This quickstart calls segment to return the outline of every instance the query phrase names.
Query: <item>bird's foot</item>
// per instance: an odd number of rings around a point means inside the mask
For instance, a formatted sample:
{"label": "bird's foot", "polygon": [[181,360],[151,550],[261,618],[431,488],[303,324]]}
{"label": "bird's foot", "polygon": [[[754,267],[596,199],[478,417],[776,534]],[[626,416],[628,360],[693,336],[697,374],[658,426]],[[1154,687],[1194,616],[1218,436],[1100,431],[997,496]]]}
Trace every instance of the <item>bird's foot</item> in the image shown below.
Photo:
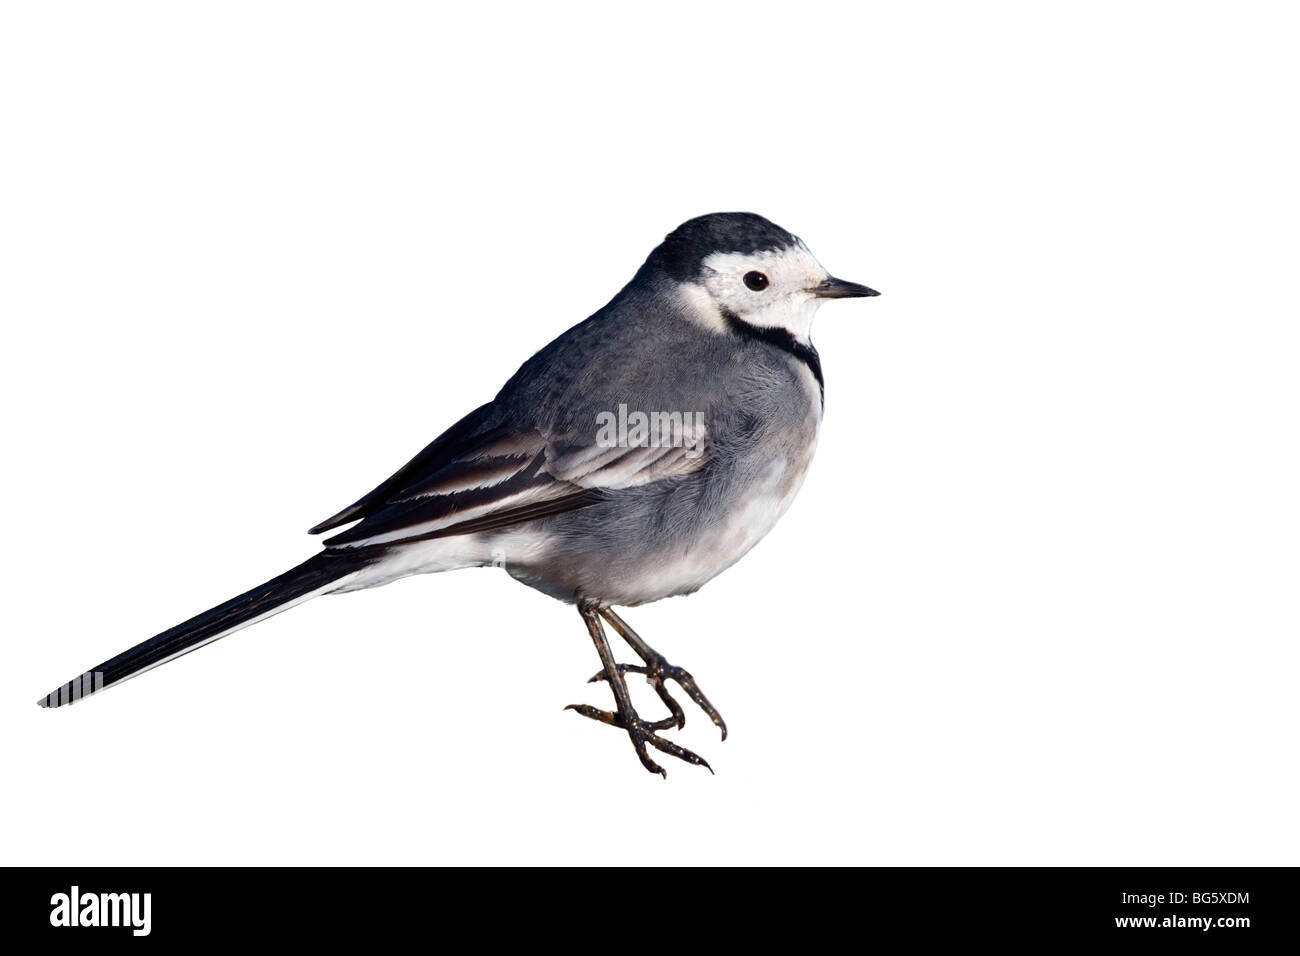
{"label": "bird's foot", "polygon": [[[610,686],[617,706],[612,713],[587,705],[568,705],[571,709],[586,717],[626,730],[644,767],[648,770],[666,777],[666,771],[649,756],[647,745],[689,763],[713,770],[705,760],[692,752],[658,736],[658,731],[685,725],[683,710],[666,690],[665,679],[676,680],[721,729],[725,740],[726,730],[720,716],[700,691],[689,673],[671,665],[656,651],[651,648],[609,608],[589,603],[579,603],[579,609],[601,659],[603,668],[592,680],[604,679]],[[628,672],[645,674],[671,713],[671,717],[651,722],[640,719],[632,704],[625,677]],[[645,665],[623,665],[616,662],[610,648],[601,621],[602,617],[608,621],[641,658]]]}
{"label": "bird's foot", "polygon": [[[673,680],[681,687],[720,730],[721,739],[725,741],[727,734],[725,721],[699,688],[691,674],[683,668],[671,665],[663,656],[651,651],[646,665],[617,664],[620,673],[636,673],[646,675],[647,681],[673,716],[650,724],[654,729],[685,728],[685,716],[681,707],[668,691],[665,680]],[[589,682],[598,682],[607,678],[603,670],[590,678]]]}
{"label": "bird's foot", "polygon": [[612,713],[586,704],[575,704],[565,707],[589,718],[625,729],[632,741],[642,765],[650,772],[657,773],[666,778],[667,772],[648,755],[647,744],[662,752],[692,764],[703,767],[713,773],[712,768],[705,760],[693,752],[657,735],[656,731],[677,725],[677,717],[654,722],[643,721],[634,711]]}

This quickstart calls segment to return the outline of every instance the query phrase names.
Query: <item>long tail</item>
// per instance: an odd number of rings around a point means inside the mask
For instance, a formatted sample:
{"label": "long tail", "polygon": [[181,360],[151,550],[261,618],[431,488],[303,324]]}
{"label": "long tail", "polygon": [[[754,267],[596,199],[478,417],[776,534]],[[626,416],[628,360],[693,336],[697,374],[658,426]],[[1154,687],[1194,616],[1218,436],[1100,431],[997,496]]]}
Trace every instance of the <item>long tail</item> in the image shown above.
{"label": "long tail", "polygon": [[283,574],[251,590],[200,614],[129,649],[59,687],[38,701],[41,707],[56,707],[71,703],[114,684],[119,683],[243,628],[333,589],[342,581],[372,562],[375,557],[352,552],[325,551]]}

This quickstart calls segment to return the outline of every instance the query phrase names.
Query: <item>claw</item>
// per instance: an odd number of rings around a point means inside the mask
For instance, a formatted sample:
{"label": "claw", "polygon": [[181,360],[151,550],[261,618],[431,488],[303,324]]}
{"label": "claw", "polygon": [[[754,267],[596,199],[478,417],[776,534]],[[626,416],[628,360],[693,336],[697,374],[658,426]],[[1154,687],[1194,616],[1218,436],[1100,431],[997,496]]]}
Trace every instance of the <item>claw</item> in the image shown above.
{"label": "claw", "polygon": [[644,743],[640,743],[636,745],[637,752],[643,766],[649,771],[653,773],[657,773],[665,780],[667,776],[666,770],[651,759],[645,749]]}
{"label": "claw", "polygon": [[647,743],[661,751],[698,766],[702,766],[713,774],[711,766],[701,757],[689,750],[658,736],[656,731],[670,728],[675,725],[671,718],[655,722],[647,722],[633,715],[629,722],[621,715],[584,704],[566,705],[565,710],[572,710],[587,718],[622,728],[627,730],[637,751],[638,756],[647,770],[667,776],[666,771],[650,758],[645,747]]}
{"label": "claw", "polygon": [[[671,665],[660,655],[647,645],[608,608],[599,608],[595,603],[579,603],[579,610],[604,666],[589,682],[608,681],[617,705],[612,713],[583,703],[566,706],[584,717],[624,729],[633,743],[639,759],[645,768],[666,778],[667,772],[648,755],[647,744],[664,753],[713,772],[707,761],[691,751],[658,736],[657,731],[685,727],[684,711],[665,687],[665,678],[674,679],[722,730],[724,740],[727,733],[718,713],[699,690],[689,673]],[[641,719],[633,707],[624,675],[628,673],[643,673],[672,715],[652,723]],[[619,664],[614,659],[601,623],[603,615],[644,661],[644,665]]]}
{"label": "claw", "polygon": [[[675,726],[684,730],[685,718],[683,710],[667,689],[665,681],[669,679],[676,681],[691,698],[720,730],[722,741],[727,739],[727,729],[724,720],[696,684],[692,675],[683,668],[671,665],[661,657],[652,665],[617,664],[620,673],[635,673],[647,675],[647,682],[653,686],[657,694],[673,715],[673,721],[666,720],[658,722],[668,727]],[[607,678],[602,670],[591,677],[587,683],[599,682]]]}
{"label": "claw", "polygon": [[[604,607],[598,612],[643,660],[645,667],[641,672],[651,675],[658,691],[665,679],[675,680],[719,729],[724,742],[727,735],[726,725],[721,716],[698,687],[692,675],[682,668],[670,665],[666,659],[642,640],[639,635],[610,608]],[[671,698],[666,696],[666,690],[659,694],[666,704]],[[669,707],[676,714],[678,710],[674,701]],[[684,716],[681,723],[684,727]]]}
{"label": "claw", "polygon": [[[685,714],[681,707],[668,690],[661,676],[653,672],[646,666],[619,663],[617,667],[620,673],[637,673],[647,675],[647,683],[651,685],[660,699],[671,713],[671,717],[654,722],[652,726],[656,729],[667,729],[672,728],[685,729]],[[588,684],[606,679],[603,670],[590,678]]]}
{"label": "claw", "polygon": [[724,721],[719,713],[695,683],[693,677],[683,669],[678,667],[666,666],[665,671],[668,677],[676,681],[719,729],[724,742],[727,737],[727,729]]}
{"label": "claw", "polygon": [[653,734],[649,734],[646,738],[647,742],[661,751],[698,766],[702,766],[712,774],[714,774],[710,765],[701,757],[689,750]]}
{"label": "claw", "polygon": [[593,706],[584,704],[570,704],[563,709],[568,710],[572,710],[583,716],[605,723],[616,726],[621,726],[616,716],[611,712],[602,710]]}

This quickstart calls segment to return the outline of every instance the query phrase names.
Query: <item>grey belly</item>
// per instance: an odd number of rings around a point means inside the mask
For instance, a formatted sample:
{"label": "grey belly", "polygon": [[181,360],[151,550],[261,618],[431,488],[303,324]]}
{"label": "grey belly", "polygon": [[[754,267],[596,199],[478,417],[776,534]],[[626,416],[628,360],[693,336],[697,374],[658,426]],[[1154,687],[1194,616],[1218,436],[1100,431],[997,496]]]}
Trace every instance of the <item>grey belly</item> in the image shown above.
{"label": "grey belly", "polygon": [[787,454],[755,455],[752,461],[735,462],[726,475],[713,468],[699,474],[620,491],[610,500],[502,535],[496,545],[502,566],[516,579],[563,601],[592,601],[605,605],[632,606],[694,591],[746,554],[771,528],[788,507],[801,482],[811,454],[811,443],[791,460]]}

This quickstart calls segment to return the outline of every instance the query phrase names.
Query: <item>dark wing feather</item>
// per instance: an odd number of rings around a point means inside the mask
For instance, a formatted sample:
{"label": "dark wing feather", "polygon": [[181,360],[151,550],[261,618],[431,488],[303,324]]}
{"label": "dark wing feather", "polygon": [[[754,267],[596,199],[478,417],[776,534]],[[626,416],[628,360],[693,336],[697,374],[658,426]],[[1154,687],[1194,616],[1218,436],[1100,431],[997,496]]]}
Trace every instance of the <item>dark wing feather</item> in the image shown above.
{"label": "dark wing feather", "polygon": [[[444,537],[498,529],[525,522],[586,507],[606,499],[607,493],[599,489],[582,489],[559,497],[514,508],[503,509],[427,532],[418,533],[368,547],[384,548],[393,543],[404,544]],[[368,546],[364,544],[354,550],[364,555]],[[330,538],[326,543],[332,546],[340,538]]]}
{"label": "dark wing feather", "polygon": [[492,403],[488,403],[474,410],[449,428],[388,479],[351,505],[309,529],[309,534],[319,534],[368,516],[385,507],[395,494],[435,473],[452,459],[465,441],[481,423]]}
{"label": "dark wing feather", "polygon": [[365,549],[492,530],[589,506],[618,490],[691,472],[704,465],[704,458],[690,456],[683,446],[597,446],[591,433],[545,434],[537,428],[493,427],[485,406],[455,425],[395,475],[358,502],[312,529],[320,532],[360,518],[360,523],[326,540],[329,548]]}
{"label": "dark wing feather", "polygon": [[[383,508],[376,510],[358,525],[325,541],[328,547],[394,543],[411,540],[422,540],[483,529],[476,526],[483,520],[554,502],[582,491],[579,487],[557,480],[543,470],[545,453],[540,436],[534,436],[534,454],[528,458],[513,458],[510,477],[491,484],[460,488],[454,491],[444,490],[448,483],[440,472],[431,475],[417,487],[431,487],[439,489],[425,493],[404,492],[391,498]],[[441,470],[445,472],[458,472],[464,461],[454,460]],[[497,527],[522,519],[516,518],[492,526]]]}

